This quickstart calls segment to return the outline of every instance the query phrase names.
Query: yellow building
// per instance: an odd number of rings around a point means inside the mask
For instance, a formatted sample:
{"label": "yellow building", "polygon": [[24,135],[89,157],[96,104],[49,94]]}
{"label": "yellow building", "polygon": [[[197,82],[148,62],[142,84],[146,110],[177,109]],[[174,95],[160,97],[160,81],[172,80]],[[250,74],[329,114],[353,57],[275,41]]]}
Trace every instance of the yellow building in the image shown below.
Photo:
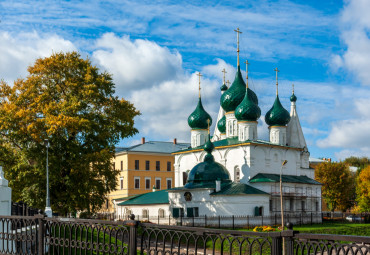
{"label": "yellow building", "polygon": [[115,203],[121,202],[132,196],[149,192],[151,192],[154,188],[160,190],[174,187],[174,157],[171,153],[188,147],[191,145],[187,143],[177,143],[176,139],[172,142],[163,142],[153,141],[145,142],[145,138],[142,138],[141,144],[125,148],[116,148],[116,153],[113,162],[115,169],[119,170],[120,172],[117,178],[117,183],[116,190],[108,195],[107,204],[103,206],[102,211],[107,212],[114,212]]}

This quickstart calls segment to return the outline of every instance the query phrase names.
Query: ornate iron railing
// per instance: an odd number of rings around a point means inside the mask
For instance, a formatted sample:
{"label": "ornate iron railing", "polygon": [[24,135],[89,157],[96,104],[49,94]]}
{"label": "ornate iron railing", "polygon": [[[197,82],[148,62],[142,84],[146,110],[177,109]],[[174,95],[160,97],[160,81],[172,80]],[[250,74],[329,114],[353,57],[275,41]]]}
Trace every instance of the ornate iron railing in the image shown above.
{"label": "ornate iron railing", "polygon": [[56,218],[45,218],[42,214],[31,217],[10,216],[6,217],[0,216],[0,254],[28,254],[32,255],[55,254],[122,254],[126,255],[149,254],[155,255],[230,254],[251,254],[262,255],[266,254],[281,255],[285,246],[285,255],[322,254],[333,254],[370,255],[370,237],[309,234],[305,234],[294,231],[290,223],[289,229],[281,232],[264,233],[177,226],[158,225],[136,221],[133,214],[130,220],[117,222],[96,220],[83,220]]}

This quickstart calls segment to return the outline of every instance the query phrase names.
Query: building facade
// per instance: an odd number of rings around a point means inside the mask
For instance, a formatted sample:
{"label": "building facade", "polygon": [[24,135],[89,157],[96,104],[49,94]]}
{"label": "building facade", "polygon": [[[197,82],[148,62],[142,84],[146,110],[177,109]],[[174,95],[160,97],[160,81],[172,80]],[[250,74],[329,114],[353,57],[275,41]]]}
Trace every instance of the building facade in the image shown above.
{"label": "building facade", "polygon": [[141,144],[125,148],[116,148],[116,152],[115,157],[112,161],[116,170],[119,170],[119,174],[117,178],[117,183],[116,190],[112,192],[108,195],[106,204],[103,206],[102,211],[107,212],[114,212],[114,210],[116,203],[121,202],[130,197],[141,194],[150,192],[154,189],[159,190],[174,188],[174,171],[173,167],[174,163],[174,157],[171,153],[180,149],[189,147],[190,144],[184,143],[177,143],[176,139],[172,142],[166,142],[152,141],[146,142],[143,137]]}

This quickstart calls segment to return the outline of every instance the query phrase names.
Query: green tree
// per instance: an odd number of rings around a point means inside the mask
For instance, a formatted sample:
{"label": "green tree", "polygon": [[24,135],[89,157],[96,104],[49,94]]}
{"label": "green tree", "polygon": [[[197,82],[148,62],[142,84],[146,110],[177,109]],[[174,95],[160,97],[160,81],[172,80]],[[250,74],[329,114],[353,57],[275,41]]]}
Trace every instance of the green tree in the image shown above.
{"label": "green tree", "polygon": [[4,162],[5,173],[13,190],[13,200],[17,201],[22,200],[33,206],[40,208],[45,208],[46,180],[46,148],[44,144],[44,139],[50,139],[49,155],[50,191],[52,209],[62,214],[77,210],[95,211],[102,205],[107,194],[115,189],[117,172],[111,164],[111,160],[114,156],[115,146],[119,140],[137,133],[134,123],[134,119],[139,113],[131,103],[114,95],[115,91],[111,75],[105,72],[101,72],[87,59],[82,59],[78,52],[58,53],[46,58],[36,60],[35,64],[27,69],[29,73],[26,79],[17,79],[12,87],[2,81],[0,85],[0,157]]}
{"label": "green tree", "polygon": [[370,159],[366,157],[360,157],[362,158],[352,156],[350,157],[345,159],[344,162],[345,163],[346,163],[350,166],[356,167],[358,168],[357,173],[358,174],[366,167],[370,165]]}
{"label": "green tree", "polygon": [[350,171],[348,167],[345,163],[340,162],[340,163],[325,162],[318,165],[315,171],[315,179],[323,184],[322,189],[322,195],[329,208],[333,212],[337,209],[344,211],[352,206],[354,197],[355,189],[355,182],[354,175]]}
{"label": "green tree", "polygon": [[369,166],[365,168],[361,171],[361,172],[357,178],[357,187],[356,189],[357,197],[356,199],[361,212],[370,212],[370,166]]}

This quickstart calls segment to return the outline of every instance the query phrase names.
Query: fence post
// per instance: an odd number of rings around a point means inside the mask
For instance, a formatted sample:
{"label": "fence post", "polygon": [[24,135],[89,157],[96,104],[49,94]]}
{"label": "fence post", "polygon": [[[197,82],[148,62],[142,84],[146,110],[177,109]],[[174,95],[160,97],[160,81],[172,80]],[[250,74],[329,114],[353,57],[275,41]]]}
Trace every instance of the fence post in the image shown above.
{"label": "fence post", "polygon": [[261,214],[261,224],[262,222],[261,226],[265,225],[263,223],[263,214]]}
{"label": "fence post", "polygon": [[218,216],[218,227],[220,230],[220,224],[221,218],[222,217]]}
{"label": "fence post", "polygon": [[180,226],[184,225],[182,223],[182,214],[180,212]]}
{"label": "fence post", "polygon": [[39,255],[43,255],[44,253],[45,232],[44,221],[45,216],[41,214],[42,212],[43,211],[38,212],[41,213],[37,216],[38,226],[38,242],[37,246],[38,252],[37,254]]}
{"label": "fence post", "polygon": [[139,222],[135,220],[135,215],[133,214],[132,213],[129,217],[130,220],[127,221],[126,224],[130,228],[129,233],[129,255],[137,255],[137,230]]}
{"label": "fence post", "polygon": [[207,227],[207,215],[205,215],[205,226],[203,227]]}
{"label": "fence post", "polygon": [[282,237],[280,236],[278,237],[273,237],[272,240],[271,255],[281,255],[282,253]]}
{"label": "fence post", "polygon": [[281,232],[282,234],[283,239],[285,239],[286,248],[285,246],[286,253],[284,254],[289,255],[294,255],[294,237],[295,233],[298,233],[298,231],[294,231],[293,228],[293,224],[288,222],[286,225],[288,230],[283,231]]}
{"label": "fence post", "polygon": [[249,229],[250,228],[249,223],[249,215],[247,215],[247,229]]}
{"label": "fence post", "polygon": [[234,231],[234,215],[232,215],[232,228]]}
{"label": "fence post", "polygon": [[171,225],[171,218],[170,220],[171,215],[169,213],[169,224],[167,225]]}
{"label": "fence post", "polygon": [[313,213],[311,211],[311,226],[313,223]]}

